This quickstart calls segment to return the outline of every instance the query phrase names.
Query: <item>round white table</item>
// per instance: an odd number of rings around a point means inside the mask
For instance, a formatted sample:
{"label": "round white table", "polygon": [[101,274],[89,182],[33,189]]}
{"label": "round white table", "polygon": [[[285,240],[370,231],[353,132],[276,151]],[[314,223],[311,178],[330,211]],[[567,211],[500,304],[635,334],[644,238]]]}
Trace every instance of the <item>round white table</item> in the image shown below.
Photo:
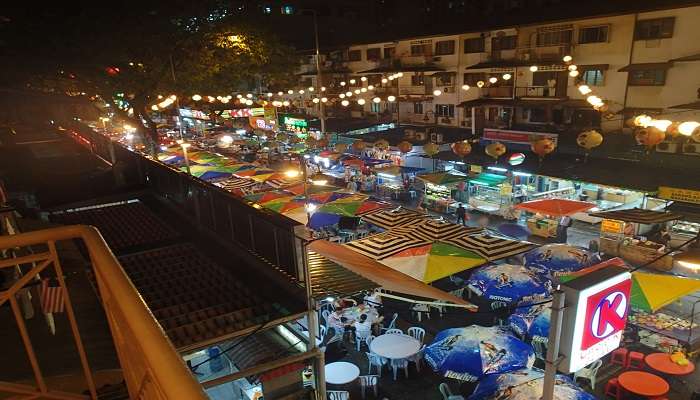
{"label": "round white table", "polygon": [[325,365],[325,379],[328,384],[341,385],[349,383],[357,379],[360,374],[360,369],[355,365],[350,362],[336,362]]}
{"label": "round white table", "polygon": [[375,338],[370,345],[370,351],[382,357],[393,359],[400,359],[407,358],[416,354],[419,352],[421,345],[419,341],[409,335],[401,334],[385,334]]}

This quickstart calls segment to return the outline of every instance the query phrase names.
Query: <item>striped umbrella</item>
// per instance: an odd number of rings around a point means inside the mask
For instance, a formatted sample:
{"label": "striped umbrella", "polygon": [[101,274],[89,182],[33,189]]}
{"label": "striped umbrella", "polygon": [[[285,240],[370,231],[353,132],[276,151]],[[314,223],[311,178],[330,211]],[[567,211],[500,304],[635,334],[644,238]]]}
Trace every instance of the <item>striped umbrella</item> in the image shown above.
{"label": "striped umbrella", "polygon": [[228,191],[240,190],[252,188],[258,184],[256,182],[249,179],[239,178],[233,178],[223,182],[219,182],[218,185]]}
{"label": "striped umbrella", "polygon": [[410,223],[391,230],[396,234],[407,236],[416,236],[427,241],[446,240],[452,238],[470,235],[480,232],[482,228],[465,227],[461,225],[439,220],[427,219],[420,219]]}
{"label": "striped umbrella", "polygon": [[385,232],[347,243],[344,245],[357,252],[374,259],[382,259],[393,255],[414,247],[430,244],[428,241],[415,237],[399,235],[389,232]]}
{"label": "striped umbrella", "polygon": [[416,220],[428,218],[428,215],[404,208],[400,207],[390,210],[383,210],[366,214],[362,217],[364,221],[373,225],[386,229],[391,229],[411,222]]}
{"label": "striped umbrella", "polygon": [[486,234],[471,235],[467,234],[447,239],[447,241],[453,244],[473,251],[491,262],[519,254],[530,250],[537,246],[531,243],[507,239]]}

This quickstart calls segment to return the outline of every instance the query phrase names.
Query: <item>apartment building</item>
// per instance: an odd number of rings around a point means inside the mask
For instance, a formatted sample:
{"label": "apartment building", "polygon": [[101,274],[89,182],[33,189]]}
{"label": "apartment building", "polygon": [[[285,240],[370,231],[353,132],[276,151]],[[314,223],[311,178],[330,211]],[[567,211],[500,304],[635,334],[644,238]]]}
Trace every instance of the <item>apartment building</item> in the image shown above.
{"label": "apartment building", "polygon": [[[697,119],[700,82],[700,43],[697,39],[700,6],[563,21],[452,35],[421,37],[385,42],[352,45],[322,55],[323,82],[330,95],[351,91],[350,106],[328,105],[328,114],[386,120],[440,127],[459,128],[480,134],[507,130],[557,135],[572,134],[591,128],[608,132],[621,131],[625,119],[642,112],[666,116],[670,119]],[[610,106],[606,114],[593,110],[577,89],[577,84],[586,84]],[[302,71],[307,84],[315,85],[315,60],[312,55]],[[578,76],[572,78],[562,58],[569,54],[578,68]],[[382,84],[382,79],[399,72],[403,73],[400,78]],[[317,112],[317,106],[307,101],[308,112]],[[382,98],[378,104],[370,100],[375,96]],[[386,101],[389,95],[397,97],[395,102]],[[364,105],[357,104],[359,98],[365,99]],[[364,92],[371,84],[376,89]]]}

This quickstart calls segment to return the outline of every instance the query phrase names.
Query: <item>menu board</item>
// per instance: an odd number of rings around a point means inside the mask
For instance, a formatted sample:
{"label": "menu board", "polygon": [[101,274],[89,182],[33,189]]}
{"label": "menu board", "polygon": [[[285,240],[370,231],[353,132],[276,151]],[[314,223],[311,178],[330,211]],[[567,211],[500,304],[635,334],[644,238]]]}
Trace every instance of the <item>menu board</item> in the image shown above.
{"label": "menu board", "polygon": [[658,192],[658,197],[664,199],[685,202],[689,203],[700,204],[700,191],[679,188],[660,186]]}

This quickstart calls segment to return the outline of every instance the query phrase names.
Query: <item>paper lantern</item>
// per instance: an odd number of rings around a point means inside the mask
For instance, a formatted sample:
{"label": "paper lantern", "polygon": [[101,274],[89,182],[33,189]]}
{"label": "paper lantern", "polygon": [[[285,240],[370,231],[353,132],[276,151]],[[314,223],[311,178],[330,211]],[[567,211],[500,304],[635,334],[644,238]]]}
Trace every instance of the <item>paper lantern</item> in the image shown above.
{"label": "paper lantern", "polygon": [[428,156],[432,157],[437,154],[439,153],[439,147],[437,144],[433,143],[428,143],[423,146],[423,150]]}
{"label": "paper lantern", "polygon": [[506,153],[506,147],[503,143],[497,142],[489,144],[485,148],[485,153],[491,157],[497,160],[499,157]]}
{"label": "paper lantern", "polygon": [[586,131],[580,133],[577,137],[577,144],[581,147],[589,151],[594,148],[599,146],[603,141],[603,136],[598,132],[594,130]]}
{"label": "paper lantern", "polygon": [[381,140],[377,140],[374,144],[374,147],[380,150],[385,150],[389,148],[389,142],[384,139],[379,139]]}
{"label": "paper lantern", "polygon": [[344,143],[336,143],[334,147],[335,151],[339,153],[344,153],[347,151],[348,147],[348,145]]}
{"label": "paper lantern", "polygon": [[635,132],[635,137],[638,143],[645,146],[650,149],[662,142],[665,138],[665,133],[658,129],[651,127],[639,129]]}
{"label": "paper lantern", "polygon": [[556,146],[552,140],[548,138],[543,138],[532,142],[531,147],[532,151],[536,154],[542,159],[547,155],[551,153],[555,150]]}
{"label": "paper lantern", "polygon": [[360,152],[366,148],[366,143],[361,140],[358,140],[354,142],[353,141],[352,146],[353,150]]}
{"label": "paper lantern", "polygon": [[509,157],[508,162],[510,165],[515,166],[522,164],[525,160],[526,156],[522,153],[514,153]]}
{"label": "paper lantern", "polygon": [[405,154],[411,151],[413,147],[412,143],[411,143],[407,141],[401,141],[397,146],[400,152]]}
{"label": "paper lantern", "polygon": [[469,154],[470,154],[472,149],[470,144],[466,141],[459,141],[461,142],[456,142],[451,145],[451,148],[454,153],[455,154],[460,157],[465,157]]}

